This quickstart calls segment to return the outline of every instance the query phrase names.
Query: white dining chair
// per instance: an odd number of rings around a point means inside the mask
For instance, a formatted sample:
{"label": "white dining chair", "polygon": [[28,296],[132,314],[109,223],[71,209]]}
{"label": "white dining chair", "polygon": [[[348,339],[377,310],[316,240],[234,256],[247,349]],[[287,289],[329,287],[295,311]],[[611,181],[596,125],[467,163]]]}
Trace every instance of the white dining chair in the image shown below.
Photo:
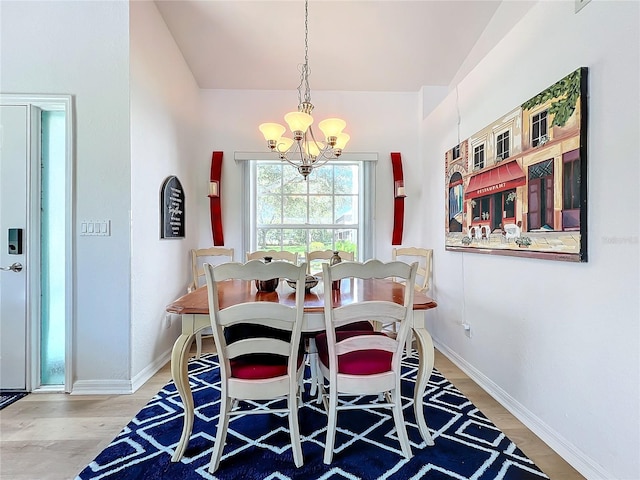
{"label": "white dining chair", "polygon": [[[414,285],[416,290],[422,293],[426,293],[431,289],[433,265],[433,250],[420,247],[394,247],[392,250],[392,261],[403,261],[406,263],[418,262],[418,267],[416,275],[416,280]],[[413,334],[409,332],[406,343],[405,352],[407,355],[411,355],[413,351],[412,345],[413,341]],[[395,324],[389,326],[394,332]]]}
{"label": "white dining chair", "polygon": [[[318,269],[314,271],[321,272],[321,263],[329,261],[333,255],[335,250],[316,250],[314,251],[310,251],[306,253],[307,273],[311,273],[314,267]],[[345,251],[337,250],[340,257],[342,261],[354,261],[354,253]]]}
{"label": "white dining chair", "polygon": [[[265,262],[255,260],[244,263],[228,263],[217,266],[205,265],[210,317],[219,360],[221,383],[220,393],[221,397],[218,424],[208,472],[213,473],[218,469],[225,443],[230,417],[237,415],[276,413],[287,413],[294,464],[299,468],[304,464],[298,422],[299,386],[303,380],[304,364],[300,349],[300,341],[304,306],[306,265],[297,266],[286,262]],[[255,280],[267,280],[272,278],[287,278],[296,280],[295,302],[293,306],[261,300],[247,302],[226,307],[221,307],[218,296],[217,283],[232,279],[248,280],[252,286]],[[228,342],[224,330],[228,331],[234,327],[253,332],[251,336]],[[285,408],[270,408],[270,400],[284,398],[288,401]],[[276,329],[287,333],[278,339],[267,333],[259,333],[260,329]],[[243,400],[255,408],[237,410],[233,407]]]}
{"label": "white dining chair", "polygon": [[[210,248],[194,249],[191,250],[192,281],[187,288],[187,292],[190,292],[205,284],[204,269],[203,267],[204,263],[218,264],[225,262],[234,262],[234,249],[222,247],[208,247]],[[199,331],[195,334],[196,348],[196,358],[200,358],[202,351],[202,343],[203,337],[208,337],[212,335],[211,329],[207,329]]]}
{"label": "white dining chair", "polygon": [[[315,342],[315,334],[306,334],[308,345],[307,352],[309,361],[310,373],[310,397],[316,396],[318,403],[321,403],[320,383],[322,382],[322,376],[319,370],[317,359],[317,348]],[[322,263],[329,262],[337,250],[316,250],[306,252],[307,272],[311,274],[313,262],[314,267],[320,267],[321,272]],[[342,261],[354,261],[355,257],[353,252],[338,250],[337,251]],[[364,330],[373,330],[374,328],[370,322],[361,322],[353,326],[355,329]]]}
{"label": "white dining chair", "polygon": [[269,250],[259,250],[252,252],[248,252],[246,255],[246,260],[248,261],[258,259],[263,259],[266,257],[270,257],[274,260],[283,260],[296,265],[298,264],[298,255],[296,252]]}
{"label": "white dining chair", "polygon": [[504,224],[505,238],[507,243],[521,236],[521,222],[518,224]]}
{"label": "white dining chair", "polygon": [[[410,320],[415,288],[404,288],[402,304],[391,301],[361,301],[339,306],[334,304],[333,295],[324,295],[324,309],[326,332],[318,335],[316,339],[320,368],[328,384],[328,394],[323,382],[323,398],[328,415],[327,433],[323,460],[325,464],[330,464],[333,458],[338,412],[355,416],[358,409],[369,409],[388,408],[392,410],[397,434],[403,456],[408,459],[412,456],[402,411],[400,384],[401,378],[401,362],[404,344],[411,325]],[[345,278],[373,279],[390,278],[404,279],[406,285],[414,285],[418,263],[408,264],[399,261],[383,263],[378,260],[370,260],[364,263],[347,262],[331,266],[323,263],[323,279],[325,284]],[[399,324],[395,338],[382,332],[372,331],[339,330],[339,328],[363,320],[374,320],[385,324],[392,322]],[[350,401],[342,402],[343,397],[350,397]],[[375,398],[373,402],[367,401],[371,396]],[[352,397],[364,397],[353,401]],[[377,398],[383,395],[383,402]]]}

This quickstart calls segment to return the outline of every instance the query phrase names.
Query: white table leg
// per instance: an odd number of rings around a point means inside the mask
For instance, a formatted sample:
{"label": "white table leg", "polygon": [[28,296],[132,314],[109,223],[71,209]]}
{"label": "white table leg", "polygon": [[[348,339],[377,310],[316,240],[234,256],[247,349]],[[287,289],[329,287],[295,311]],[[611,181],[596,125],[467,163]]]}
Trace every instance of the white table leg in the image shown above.
{"label": "white table leg", "polygon": [[184,422],[181,436],[171,460],[172,462],[176,462],[180,461],[188,444],[192,432],[194,420],[194,402],[188,379],[188,359],[194,335],[182,333],[178,338],[174,344],[171,359],[171,370],[173,379],[182,402],[184,406]]}
{"label": "white table leg", "polygon": [[420,433],[428,446],[433,446],[434,442],[429,431],[424,415],[423,400],[425,390],[433,369],[434,363],[434,348],[432,338],[426,329],[414,327],[413,332],[416,338],[417,347],[419,359],[419,364],[414,394],[414,410]]}

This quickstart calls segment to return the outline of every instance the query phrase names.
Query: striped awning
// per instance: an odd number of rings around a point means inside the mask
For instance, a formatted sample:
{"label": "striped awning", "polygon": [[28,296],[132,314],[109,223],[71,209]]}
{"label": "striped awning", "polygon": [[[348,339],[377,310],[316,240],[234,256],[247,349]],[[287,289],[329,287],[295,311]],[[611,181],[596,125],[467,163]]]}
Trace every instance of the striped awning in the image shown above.
{"label": "striped awning", "polygon": [[465,199],[470,199],[484,196],[502,191],[513,189],[526,183],[525,175],[516,160],[497,166],[488,171],[484,171],[471,177],[468,186],[465,191]]}

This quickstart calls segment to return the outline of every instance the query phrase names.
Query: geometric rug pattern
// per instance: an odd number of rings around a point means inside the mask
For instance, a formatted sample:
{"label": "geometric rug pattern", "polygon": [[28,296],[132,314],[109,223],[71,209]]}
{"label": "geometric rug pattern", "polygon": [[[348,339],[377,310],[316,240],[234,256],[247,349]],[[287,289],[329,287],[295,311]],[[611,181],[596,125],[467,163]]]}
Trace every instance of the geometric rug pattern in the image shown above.
{"label": "geometric rug pattern", "polygon": [[331,466],[322,463],[327,417],[323,407],[308,396],[309,385],[307,380],[299,415],[304,465],[297,470],[293,461],[286,415],[238,415],[230,421],[226,443],[218,471],[212,476],[207,471],[217,426],[220,397],[220,382],[217,355],[207,354],[189,361],[189,378],[196,408],[194,426],[188,447],[181,461],[173,464],[170,459],[181,433],[183,412],[181,400],[172,381],[163,387],[107,447],[77,476],[76,480],[102,479],[143,480],[168,479],[302,479],[306,480],[323,479],[349,480],[364,479],[492,480],[497,479],[514,480],[549,479],[515,445],[442,375],[434,369],[425,393],[425,418],[436,444],[428,448],[420,436],[413,412],[413,396],[418,360],[410,356],[403,361],[402,389],[404,416],[413,456],[409,461],[402,457],[390,409],[348,410],[339,414],[335,453]]}
{"label": "geometric rug pattern", "polygon": [[20,399],[26,396],[28,394],[25,392],[10,392],[0,391],[0,410],[10,405]]}

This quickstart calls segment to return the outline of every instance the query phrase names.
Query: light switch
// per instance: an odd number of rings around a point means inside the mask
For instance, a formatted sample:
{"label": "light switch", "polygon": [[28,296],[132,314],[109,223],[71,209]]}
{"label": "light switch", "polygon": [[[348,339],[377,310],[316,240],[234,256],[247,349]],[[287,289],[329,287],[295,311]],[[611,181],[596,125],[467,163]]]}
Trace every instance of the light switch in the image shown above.
{"label": "light switch", "polygon": [[110,236],[110,220],[86,220],[80,222],[80,235],[85,236]]}

